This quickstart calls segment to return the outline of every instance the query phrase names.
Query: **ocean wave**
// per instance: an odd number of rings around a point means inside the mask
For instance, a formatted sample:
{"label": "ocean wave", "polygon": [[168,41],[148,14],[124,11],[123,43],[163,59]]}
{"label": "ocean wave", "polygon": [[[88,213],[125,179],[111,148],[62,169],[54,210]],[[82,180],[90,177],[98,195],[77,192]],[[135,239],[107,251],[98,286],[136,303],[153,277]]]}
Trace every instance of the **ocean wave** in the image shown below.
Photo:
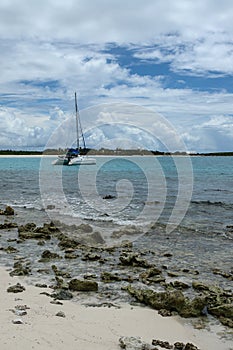
{"label": "ocean wave", "polygon": [[233,203],[228,203],[220,201],[216,201],[204,200],[202,201],[192,200],[191,203],[194,204],[206,206],[214,206],[221,207],[227,209],[233,209]]}

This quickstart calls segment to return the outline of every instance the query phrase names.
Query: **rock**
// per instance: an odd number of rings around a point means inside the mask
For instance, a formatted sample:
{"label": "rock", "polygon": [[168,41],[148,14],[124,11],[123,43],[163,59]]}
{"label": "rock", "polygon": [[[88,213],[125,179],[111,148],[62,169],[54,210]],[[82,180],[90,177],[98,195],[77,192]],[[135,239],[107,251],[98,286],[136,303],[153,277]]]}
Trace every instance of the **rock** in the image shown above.
{"label": "rock", "polygon": [[56,316],[65,318],[66,316],[64,312],[62,311],[60,311],[56,313]]}
{"label": "rock", "polygon": [[213,269],[213,274],[220,275],[225,278],[230,279],[228,280],[233,280],[233,274],[228,272],[223,271],[217,268]]}
{"label": "rock", "polygon": [[3,211],[4,215],[9,216],[14,215],[14,209],[10,206],[6,206],[4,212]]}
{"label": "rock", "polygon": [[29,275],[29,274],[31,271],[30,267],[26,265],[24,265],[19,261],[14,264],[14,270],[13,270],[9,273],[11,277],[12,276],[24,276]]}
{"label": "rock", "polygon": [[148,344],[142,341],[140,337],[120,337],[119,341],[121,349],[132,350],[150,350],[151,348],[152,347]]}
{"label": "rock", "polygon": [[183,350],[185,348],[185,344],[181,342],[177,342],[175,343],[174,344],[174,350]]}
{"label": "rock", "polygon": [[22,316],[27,315],[27,311],[25,310],[15,309],[14,312],[17,316]]}
{"label": "rock", "polygon": [[25,291],[25,287],[23,286],[19,283],[16,283],[18,284],[8,287],[7,292],[10,293],[17,293]]}
{"label": "rock", "polygon": [[41,288],[45,288],[49,287],[45,284],[36,283],[35,286],[36,287]]}
{"label": "rock", "polygon": [[19,238],[24,240],[28,239],[32,239],[47,240],[51,239],[51,234],[52,234],[57,231],[59,231],[57,227],[52,222],[48,224],[46,223],[44,223],[43,227],[36,227],[35,223],[28,223],[25,225],[24,226],[22,225],[18,227],[18,236]]}
{"label": "rock", "polygon": [[73,297],[72,293],[67,290],[64,290],[62,289],[56,293],[53,293],[52,297],[56,300],[69,300],[73,298]]}
{"label": "rock", "polygon": [[78,226],[77,227],[77,231],[78,229],[79,233],[92,233],[93,229],[89,224],[83,224],[85,223],[81,224]]}
{"label": "rock", "polygon": [[23,324],[23,321],[20,319],[16,319],[11,321],[13,322],[11,323],[16,324]]}
{"label": "rock", "polygon": [[181,281],[177,281],[178,280],[174,281],[171,281],[168,286],[170,286],[176,289],[180,289],[181,290],[190,288],[191,287],[187,284]]}
{"label": "rock", "polygon": [[19,305],[15,306],[15,309],[20,310],[25,310],[30,309],[30,307],[26,305]]}
{"label": "rock", "polygon": [[58,269],[56,265],[52,265],[51,267],[55,275],[58,276],[65,278],[71,278],[71,276],[69,272],[61,270]]}
{"label": "rock", "polygon": [[56,286],[52,287],[55,289],[55,288],[57,289],[61,289],[65,290],[68,289],[68,284],[60,277],[55,276],[57,277],[55,277],[56,281]]}
{"label": "rock", "polygon": [[164,282],[165,280],[165,278],[161,275],[162,271],[156,267],[151,267],[146,271],[140,274],[141,281],[147,284],[150,283],[157,283]]}
{"label": "rock", "polygon": [[163,348],[168,349],[173,349],[173,345],[172,345],[167,341],[163,341],[155,339],[152,340],[152,345],[158,346],[156,345],[158,345]]}
{"label": "rock", "polygon": [[233,303],[231,304],[223,304],[219,306],[210,308],[208,308],[209,313],[210,313],[215,316],[220,317],[224,317],[232,320],[233,322]]}
{"label": "rock", "polygon": [[74,278],[76,279],[72,279],[69,283],[69,289],[72,291],[77,291],[90,292],[92,291],[97,292],[98,290],[98,286],[97,282],[89,280],[81,280]]}
{"label": "rock", "polygon": [[151,268],[152,266],[151,264],[146,261],[146,260],[141,258],[138,253],[133,253],[129,252],[131,253],[122,253],[122,255],[120,255],[119,259],[122,265],[130,266],[134,266],[147,268]]}
{"label": "rock", "polygon": [[44,262],[49,261],[55,259],[59,259],[63,258],[56,253],[54,253],[48,250],[45,250],[41,255],[41,260],[40,258],[39,262]]}
{"label": "rock", "polygon": [[3,249],[6,253],[10,254],[18,252],[19,251],[15,248],[11,246],[9,246]]}
{"label": "rock", "polygon": [[102,197],[103,199],[107,200],[111,199],[115,199],[116,197],[117,196],[110,195],[106,195]]}
{"label": "rock", "polygon": [[198,348],[194,345],[191,343],[187,343],[184,348],[184,350],[198,350]]}
{"label": "rock", "polygon": [[65,253],[65,254],[64,258],[67,259],[75,259],[79,256],[77,254],[73,253]]}
{"label": "rock", "polygon": [[51,235],[47,232],[37,232],[23,231],[19,230],[20,226],[18,229],[18,235],[19,239],[23,240],[32,239],[45,240],[49,240],[51,239]]}
{"label": "rock", "polygon": [[12,222],[5,222],[2,224],[0,224],[0,229],[9,229],[18,227],[18,225],[16,223]]}
{"label": "rock", "polygon": [[48,204],[50,205],[47,205],[46,209],[51,210],[55,209],[55,205],[51,204]]}
{"label": "rock", "polygon": [[95,261],[101,259],[101,255],[96,253],[87,252],[87,254],[86,252],[82,258],[82,260],[87,261],[85,260]]}
{"label": "rock", "polygon": [[52,304],[59,305],[63,305],[63,303],[57,300],[53,300],[49,302]]}
{"label": "rock", "polygon": [[86,241],[83,243],[85,244],[91,245],[102,244],[100,245],[105,244],[105,241],[102,236],[100,232],[96,231],[90,235],[86,237]]}
{"label": "rock", "polygon": [[177,290],[169,292],[155,292],[149,289],[146,290],[136,289],[130,286],[129,286],[125,288],[128,293],[135,297],[137,300],[158,310],[162,309],[166,309],[166,310],[179,312],[184,308],[186,300],[182,292]]}
{"label": "rock", "polygon": [[113,274],[109,272],[102,272],[101,275],[101,280],[106,283],[116,282],[117,281],[121,281],[121,279],[117,274]]}
{"label": "rock", "polygon": [[72,239],[64,235],[60,236],[60,241],[58,245],[61,249],[65,249],[69,248],[76,249],[80,247],[81,245],[81,243],[76,239]]}
{"label": "rock", "polygon": [[230,319],[222,316],[220,316],[219,319],[222,324],[231,328],[233,328],[233,320]]}
{"label": "rock", "polygon": [[159,314],[164,317],[168,317],[172,316],[172,312],[168,310],[164,309],[161,309],[158,311],[158,315]]}
{"label": "rock", "polygon": [[185,305],[183,307],[179,312],[180,316],[187,318],[190,317],[197,317],[205,315],[205,313],[204,311],[207,304],[207,301],[205,296],[199,296],[201,297],[197,297],[190,301],[191,300],[186,299]]}
{"label": "rock", "polygon": [[172,253],[168,252],[167,252],[162,255],[165,257],[172,257],[174,255]]}

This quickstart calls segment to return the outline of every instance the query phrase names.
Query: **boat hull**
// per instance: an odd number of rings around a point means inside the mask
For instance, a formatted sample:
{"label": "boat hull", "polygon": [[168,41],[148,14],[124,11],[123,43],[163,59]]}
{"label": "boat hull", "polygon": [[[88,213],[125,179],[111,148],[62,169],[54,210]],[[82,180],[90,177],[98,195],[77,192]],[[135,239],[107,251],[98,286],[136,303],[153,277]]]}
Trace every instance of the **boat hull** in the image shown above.
{"label": "boat hull", "polygon": [[96,164],[96,160],[95,158],[91,158],[83,156],[79,156],[79,157],[72,158],[69,162],[68,166],[79,165],[94,165]]}
{"label": "boat hull", "polygon": [[95,158],[91,158],[84,156],[82,156],[74,157],[70,159],[64,156],[59,156],[59,157],[51,163],[54,165],[67,165],[71,166],[76,165],[94,165],[96,164],[96,160]]}

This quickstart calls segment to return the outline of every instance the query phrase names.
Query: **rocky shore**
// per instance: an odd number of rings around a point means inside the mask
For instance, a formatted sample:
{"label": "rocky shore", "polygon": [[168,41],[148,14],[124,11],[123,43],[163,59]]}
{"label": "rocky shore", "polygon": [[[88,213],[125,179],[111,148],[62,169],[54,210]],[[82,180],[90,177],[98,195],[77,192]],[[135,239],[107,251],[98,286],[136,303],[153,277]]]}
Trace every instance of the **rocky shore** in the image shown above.
{"label": "rocky shore", "polygon": [[[178,339],[170,340],[168,331],[167,337],[160,339],[154,335],[149,339],[138,338],[138,333],[130,334],[119,334],[117,348],[130,349],[183,349],[187,350],[197,349],[208,350],[207,344],[188,341],[197,338],[205,332],[205,339],[212,326],[221,330],[221,335],[216,336],[215,343],[219,345],[216,349],[231,349],[229,344],[233,344],[233,294],[232,290],[233,270],[225,271],[217,267],[211,271],[212,275],[222,278],[230,285],[227,289],[216,283],[211,284],[202,279],[202,273],[197,269],[190,269],[183,264],[183,269],[171,268],[172,251],[168,251],[162,254],[152,250],[138,250],[130,240],[122,240],[112,246],[106,245],[100,232],[93,230],[92,226],[86,223],[79,225],[69,225],[59,222],[48,222],[38,225],[33,222],[27,222],[23,224],[18,220],[13,208],[7,207],[1,210],[0,237],[1,263],[8,267],[11,278],[21,278],[18,282],[7,287],[7,293],[25,293],[28,287],[24,284],[33,284],[39,295],[45,296],[50,304],[60,306],[70,300],[95,309],[101,306],[114,311],[121,307],[122,303],[128,303],[145,311],[144,306],[150,307],[150,311],[156,310],[159,318],[170,322],[175,317],[181,317],[185,322],[190,321],[194,326],[193,331],[196,335],[188,339]],[[15,307],[13,312],[21,317],[28,310]],[[66,312],[59,310],[56,317],[66,318]],[[20,317],[12,320],[14,324],[19,324],[24,322]],[[122,236],[119,230],[118,237]]]}

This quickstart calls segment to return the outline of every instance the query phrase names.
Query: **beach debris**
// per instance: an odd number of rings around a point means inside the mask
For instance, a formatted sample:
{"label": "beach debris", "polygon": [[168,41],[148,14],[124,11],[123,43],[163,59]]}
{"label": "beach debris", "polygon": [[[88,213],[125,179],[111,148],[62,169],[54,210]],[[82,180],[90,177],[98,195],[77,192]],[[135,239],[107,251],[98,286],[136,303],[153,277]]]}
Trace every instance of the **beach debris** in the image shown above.
{"label": "beach debris", "polygon": [[23,324],[23,321],[20,319],[15,319],[11,321],[13,322],[11,323],[16,324]]}
{"label": "beach debris", "polygon": [[130,350],[152,350],[153,348],[148,344],[142,341],[140,337],[125,337],[125,336],[119,338],[120,347],[123,349]]}
{"label": "beach debris", "polygon": [[25,291],[25,287],[23,286],[19,283],[18,283],[15,285],[11,286],[7,288],[7,292],[10,293],[17,293]]}
{"label": "beach debris", "polygon": [[92,292],[97,292],[98,290],[98,283],[94,281],[88,280],[80,280],[75,278],[71,280],[70,280],[69,284],[69,288],[71,291],[75,291]]}
{"label": "beach debris", "polygon": [[56,313],[56,316],[65,318],[66,316],[64,312],[62,311],[60,311]]}

